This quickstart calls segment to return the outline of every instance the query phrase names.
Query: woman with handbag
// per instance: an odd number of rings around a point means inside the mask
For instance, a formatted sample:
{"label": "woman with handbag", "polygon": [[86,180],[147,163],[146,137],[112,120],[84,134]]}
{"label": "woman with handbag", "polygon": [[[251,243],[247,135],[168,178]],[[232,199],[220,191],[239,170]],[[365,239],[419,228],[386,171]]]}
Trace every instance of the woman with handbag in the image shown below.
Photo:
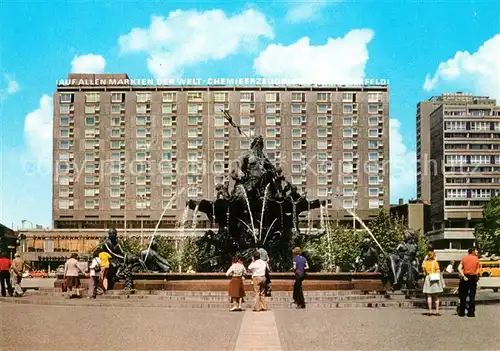
{"label": "woman with handbag", "polygon": [[443,293],[444,283],[440,270],[439,265],[436,259],[436,255],[434,251],[430,251],[427,257],[427,261],[423,264],[423,268],[425,275],[425,277],[423,289],[423,293],[427,295],[427,303],[429,311],[428,316],[432,315],[432,303],[434,298],[436,305],[436,311],[435,315],[440,317],[439,309],[440,301],[439,296]]}

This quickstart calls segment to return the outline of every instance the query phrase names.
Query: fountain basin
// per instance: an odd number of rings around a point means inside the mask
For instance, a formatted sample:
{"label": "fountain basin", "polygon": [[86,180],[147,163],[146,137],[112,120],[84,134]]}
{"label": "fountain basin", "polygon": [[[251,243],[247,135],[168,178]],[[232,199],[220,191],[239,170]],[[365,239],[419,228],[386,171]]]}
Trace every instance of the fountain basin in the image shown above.
{"label": "fountain basin", "polygon": [[[138,273],[133,275],[134,289],[139,290],[164,290],[187,291],[227,291],[230,278],[223,273]],[[387,289],[382,282],[382,278],[380,273],[309,273],[303,283],[303,290],[310,291],[348,290],[369,291],[385,291]],[[294,279],[294,273],[278,273],[271,273],[272,287],[273,291],[290,291],[293,289]],[[459,280],[458,274],[444,274],[445,283],[448,288],[454,288],[458,286]],[[246,291],[253,291],[253,287],[251,283],[251,276],[247,276],[244,286]],[[58,276],[58,278],[54,283],[54,288],[61,288],[62,280],[63,276]],[[115,290],[119,290],[123,289],[123,282],[119,281],[115,286]],[[81,279],[82,287],[85,288],[88,286],[88,279]]]}

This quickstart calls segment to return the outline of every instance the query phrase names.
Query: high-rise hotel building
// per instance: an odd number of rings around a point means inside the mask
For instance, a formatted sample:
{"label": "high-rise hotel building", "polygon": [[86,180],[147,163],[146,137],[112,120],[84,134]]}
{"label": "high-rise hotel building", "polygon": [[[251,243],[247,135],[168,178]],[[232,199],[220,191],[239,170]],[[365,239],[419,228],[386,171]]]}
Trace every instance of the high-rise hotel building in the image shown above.
{"label": "high-rise hotel building", "polygon": [[[227,110],[245,134],[251,137],[260,134],[265,138],[265,151],[271,161],[280,165],[287,179],[311,199],[315,198],[327,200],[329,215],[340,220],[351,217],[343,208],[353,209],[365,221],[377,214],[380,208],[389,206],[389,98],[387,86],[354,86],[336,87],[302,86],[172,86],[131,85],[125,74],[70,74],[67,85],[58,85],[54,98],[54,145],[53,214],[54,228],[96,228],[117,227],[138,228],[141,221],[145,228],[154,227],[166,205],[170,206],[160,227],[174,227],[181,217],[188,199],[214,199],[215,185],[228,181],[230,172],[241,155],[249,149],[251,141],[229,125],[221,111]],[[101,82],[97,85],[82,85],[80,79]]]}
{"label": "high-rise hotel building", "polygon": [[434,110],[428,114],[426,121],[428,128],[422,130],[422,140],[428,140],[428,144],[421,147],[430,151],[430,157],[421,168],[425,177],[422,177],[422,189],[428,188],[431,202],[431,220],[434,230],[428,233],[428,237],[438,251],[438,259],[442,261],[461,259],[466,249],[472,246],[474,239],[474,227],[481,220],[483,207],[490,198],[500,194],[500,108],[492,98],[461,93],[434,96],[426,105],[434,105]]}

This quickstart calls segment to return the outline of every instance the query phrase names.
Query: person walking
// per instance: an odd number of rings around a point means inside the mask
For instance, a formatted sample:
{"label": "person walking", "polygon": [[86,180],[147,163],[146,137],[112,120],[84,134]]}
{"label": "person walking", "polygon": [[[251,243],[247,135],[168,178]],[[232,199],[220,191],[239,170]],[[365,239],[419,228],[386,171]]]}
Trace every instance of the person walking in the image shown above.
{"label": "person walking", "polygon": [[[77,261],[78,256],[76,253],[72,253],[69,259],[65,262],[64,277],[66,279],[69,296],[70,298],[75,297],[80,297],[80,284],[79,275],[84,273],[78,265],[78,259]],[[76,290],[76,294],[73,294],[73,288],[77,289]]]}
{"label": "person walking", "polygon": [[427,259],[423,265],[423,268],[425,276],[423,288],[423,293],[427,295],[428,315],[432,315],[432,310],[433,300],[435,300],[436,311],[435,315],[440,316],[439,308],[440,306],[440,296],[444,290],[444,281],[441,274],[438,262],[436,260],[436,255],[434,251],[430,251],[427,256]]}
{"label": "person walking", "polygon": [[267,263],[260,259],[260,254],[257,250],[253,255],[253,262],[249,265],[248,270],[252,272],[252,279],[255,295],[255,299],[254,304],[253,311],[257,312],[262,311],[267,311],[268,308],[265,296],[265,287],[266,280],[265,275],[266,273]]}
{"label": "person walking", "polygon": [[[13,292],[12,290],[10,273],[11,263],[10,258],[9,260],[8,255],[5,251],[0,254],[0,289],[2,297],[6,297],[8,291],[9,296],[13,296]],[[7,285],[7,289],[6,291],[6,287]]]}
{"label": "person walking", "polygon": [[90,269],[90,273],[89,288],[88,292],[89,294],[89,298],[96,298],[98,289],[100,285],[101,263],[99,257],[99,255],[96,251],[92,260],[89,267]]}
{"label": "person walking", "polygon": [[260,259],[266,262],[267,267],[265,276],[266,280],[265,285],[265,296],[270,298],[271,294],[271,288],[270,267],[270,261],[269,256],[267,252],[264,248],[259,248]]}
{"label": "person walking", "polygon": [[293,300],[297,308],[302,309],[306,307],[303,291],[302,283],[305,278],[306,271],[309,267],[307,261],[305,257],[301,256],[301,250],[299,246],[293,249],[294,258],[293,259],[293,270],[295,274],[295,280],[293,290]]}
{"label": "person walking", "polygon": [[226,273],[226,276],[231,276],[231,280],[229,286],[229,296],[231,300],[232,306],[230,311],[242,311],[242,302],[245,295],[244,285],[243,283],[245,278],[244,277],[247,272],[239,255],[234,255],[231,266]]}
{"label": "person walking", "polygon": [[21,283],[23,274],[25,270],[26,265],[24,260],[22,259],[20,254],[16,252],[14,260],[12,262],[11,269],[12,275],[11,273],[13,283],[14,285],[14,295],[17,296],[22,296],[24,295],[24,291],[22,290]]}
{"label": "person walking", "polygon": [[467,297],[469,298],[467,313],[467,317],[475,317],[475,297],[479,278],[480,262],[477,256],[477,251],[473,248],[468,249],[468,255],[463,258],[459,265],[458,270],[461,279],[459,285],[460,306],[458,315],[461,317],[465,316]]}
{"label": "person walking", "polygon": [[103,251],[98,254],[98,257],[101,265],[100,278],[101,283],[102,281],[103,292],[105,293],[108,289],[108,273],[110,265],[110,261],[112,257],[108,252],[104,251]]}

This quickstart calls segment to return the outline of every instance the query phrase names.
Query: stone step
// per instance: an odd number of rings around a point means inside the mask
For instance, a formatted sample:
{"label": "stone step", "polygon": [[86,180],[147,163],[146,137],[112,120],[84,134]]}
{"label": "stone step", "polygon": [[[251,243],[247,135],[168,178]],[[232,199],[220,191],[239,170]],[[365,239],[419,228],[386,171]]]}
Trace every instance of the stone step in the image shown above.
{"label": "stone step", "polygon": [[[126,299],[104,299],[99,297],[96,299],[90,299],[84,298],[78,299],[60,298],[25,297],[21,298],[0,298],[0,303],[25,304],[68,306],[112,307],[138,307],[161,308],[188,309],[229,309],[230,305],[228,302],[191,302],[156,300],[146,300],[142,301]],[[324,309],[347,308],[426,308],[426,304],[424,300],[416,301],[405,301],[375,300],[371,302],[317,302],[307,303],[307,309]],[[269,302],[269,309],[289,309],[295,307],[290,303],[279,303]],[[441,308],[446,309],[451,309],[455,308],[457,300],[445,300],[441,302]],[[252,301],[248,301],[243,304],[243,309],[252,309]]]}

